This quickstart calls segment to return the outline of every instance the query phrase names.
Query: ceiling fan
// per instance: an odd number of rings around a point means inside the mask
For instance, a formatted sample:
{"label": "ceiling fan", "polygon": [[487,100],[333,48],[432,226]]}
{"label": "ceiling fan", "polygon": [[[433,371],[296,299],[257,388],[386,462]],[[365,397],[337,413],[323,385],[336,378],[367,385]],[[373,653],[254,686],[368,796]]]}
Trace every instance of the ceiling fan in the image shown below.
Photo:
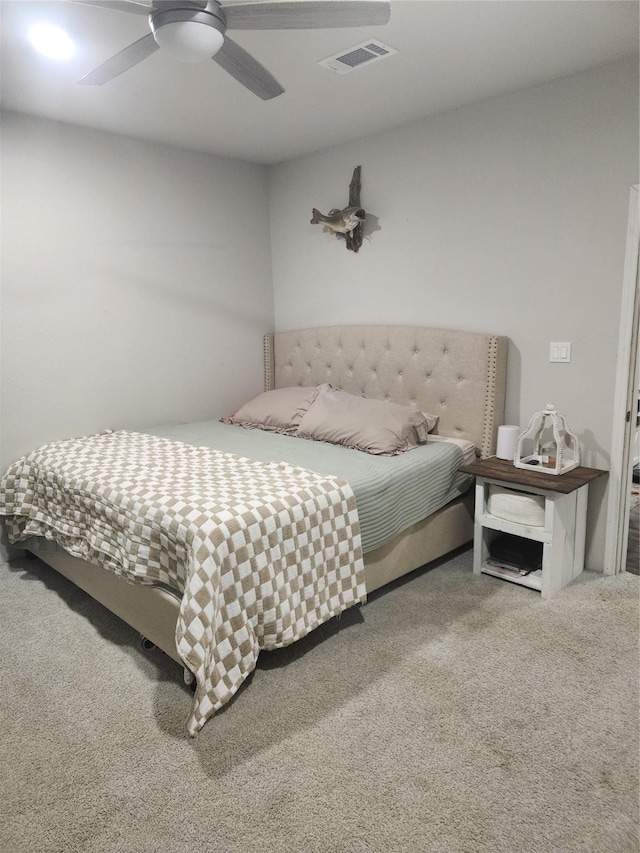
{"label": "ceiling fan", "polygon": [[151,32],[128,46],[83,77],[78,84],[88,86],[101,86],[128,70],[161,48],[183,62],[197,62],[211,58],[235,79],[264,101],[284,93],[283,87],[256,59],[226,35],[227,29],[247,30],[339,28],[381,25],[388,23],[390,15],[390,0],[266,0],[251,2],[226,3],[215,0],[152,0],[150,5],[134,0],[71,0],[86,5],[147,16]]}

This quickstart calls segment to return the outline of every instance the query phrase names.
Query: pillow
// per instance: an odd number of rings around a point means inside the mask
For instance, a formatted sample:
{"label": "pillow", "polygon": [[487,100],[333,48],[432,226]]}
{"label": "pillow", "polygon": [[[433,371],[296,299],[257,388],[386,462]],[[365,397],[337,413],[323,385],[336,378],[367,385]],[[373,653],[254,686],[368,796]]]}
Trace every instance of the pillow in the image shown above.
{"label": "pillow", "polygon": [[438,422],[438,416],[433,415],[425,412],[420,412],[426,420],[428,429],[428,433],[432,433],[436,426]]}
{"label": "pillow", "polygon": [[292,386],[264,392],[244,405],[234,414],[220,419],[223,423],[239,425],[248,428],[255,428],[287,434],[294,434],[302,417],[318,394],[318,387],[310,387]]}
{"label": "pillow", "polygon": [[[322,385],[314,400],[300,421],[296,436],[323,441],[349,447],[373,454],[384,455],[396,455],[425,442],[430,428],[428,418],[413,406],[400,405],[386,401],[360,397]],[[431,417],[431,429],[435,425],[437,418]]]}

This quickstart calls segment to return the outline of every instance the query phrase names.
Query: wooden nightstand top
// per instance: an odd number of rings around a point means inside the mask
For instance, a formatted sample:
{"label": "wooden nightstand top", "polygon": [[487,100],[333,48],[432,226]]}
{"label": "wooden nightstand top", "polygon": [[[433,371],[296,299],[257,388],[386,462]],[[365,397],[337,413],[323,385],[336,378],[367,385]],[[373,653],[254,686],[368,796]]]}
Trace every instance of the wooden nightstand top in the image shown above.
{"label": "wooden nightstand top", "polygon": [[460,471],[474,476],[520,486],[528,487],[565,494],[569,494],[603,475],[609,474],[605,470],[583,467],[578,467],[564,474],[556,475],[545,473],[536,468],[526,469],[515,467],[512,462],[493,457],[489,457],[460,467]]}

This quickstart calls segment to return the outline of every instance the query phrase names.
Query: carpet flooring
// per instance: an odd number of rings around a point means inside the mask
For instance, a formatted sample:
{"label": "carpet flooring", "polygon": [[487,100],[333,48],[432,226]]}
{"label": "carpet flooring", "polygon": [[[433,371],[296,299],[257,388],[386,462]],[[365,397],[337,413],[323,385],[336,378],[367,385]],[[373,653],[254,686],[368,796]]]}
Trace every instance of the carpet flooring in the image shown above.
{"label": "carpet flooring", "polygon": [[258,853],[592,853],[638,852],[638,613],[640,577],[627,573],[609,578],[587,572],[550,601],[542,601],[538,593],[498,579],[473,576],[471,550],[466,550],[385,590],[287,649],[261,655],[258,668],[233,701],[191,740],[184,729],[191,698],[178,666],[156,650],[144,651],[133,631],[35,558],[0,566],[0,660],[3,672],[0,711],[0,850],[15,853]]}

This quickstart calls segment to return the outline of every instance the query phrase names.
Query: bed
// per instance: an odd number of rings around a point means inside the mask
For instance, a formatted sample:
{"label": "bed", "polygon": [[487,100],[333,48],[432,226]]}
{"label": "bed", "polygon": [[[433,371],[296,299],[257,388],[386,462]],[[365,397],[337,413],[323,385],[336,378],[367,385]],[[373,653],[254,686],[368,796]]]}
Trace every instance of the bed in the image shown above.
{"label": "bed", "polygon": [[[264,390],[327,385],[361,397],[405,405],[410,404],[437,417],[437,422],[424,446],[424,455],[450,453],[450,445],[458,445],[461,465],[472,444],[474,453],[482,459],[494,453],[497,428],[503,419],[507,349],[506,337],[461,331],[413,326],[356,325],[303,329],[264,336]],[[470,480],[458,477],[445,494],[444,504],[425,517],[409,503],[397,515],[393,526],[381,534],[375,523],[368,523],[377,533],[365,535],[364,498],[358,509],[363,515],[363,536],[357,521],[349,546],[363,563],[357,595],[341,597],[341,608],[361,602],[373,591],[473,540],[473,493]],[[97,600],[139,632],[148,644],[153,644],[184,667],[185,681],[191,680],[194,670],[178,646],[176,635],[184,596],[170,583],[130,583],[131,579],[69,554],[59,542],[32,536],[21,544]],[[145,449],[156,441],[171,441],[205,454],[204,444],[222,441],[222,450],[247,458],[253,455],[250,433],[261,432],[222,425],[171,425],[129,435],[129,440],[143,442]],[[273,433],[268,436],[268,448],[255,450],[268,467],[281,452],[284,458],[291,446],[298,448],[289,464],[299,466],[311,444],[315,454],[322,443]],[[190,721],[189,733],[194,735],[217,708],[208,706]],[[408,477],[420,455],[413,450],[402,455]],[[332,468],[336,463],[333,458],[310,465]],[[347,468],[357,481],[359,468]],[[348,450],[351,455],[368,457],[359,451]],[[356,505],[361,499],[349,491]],[[235,692],[248,670],[230,692]],[[237,438],[239,446],[227,444]]]}

